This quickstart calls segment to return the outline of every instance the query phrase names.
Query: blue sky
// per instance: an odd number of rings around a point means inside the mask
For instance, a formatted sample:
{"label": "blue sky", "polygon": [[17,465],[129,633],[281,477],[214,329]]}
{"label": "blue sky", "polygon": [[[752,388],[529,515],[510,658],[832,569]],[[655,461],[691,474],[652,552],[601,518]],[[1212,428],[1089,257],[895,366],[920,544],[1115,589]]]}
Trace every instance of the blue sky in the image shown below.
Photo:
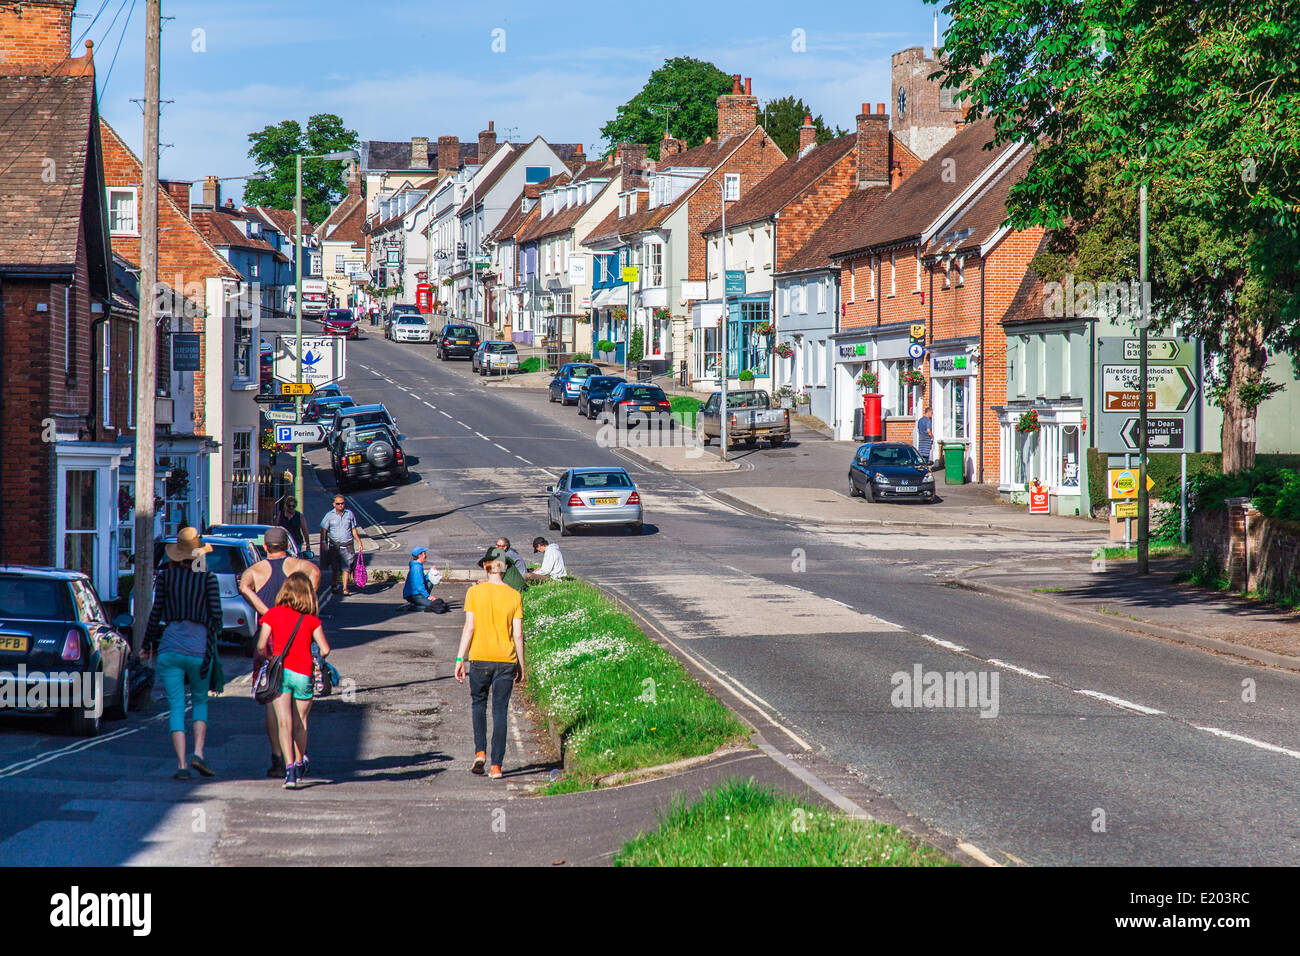
{"label": "blue sky", "polygon": [[[555,142],[582,142],[590,154],[602,146],[598,130],[665,59],[682,54],[707,59],[724,71],[753,77],[753,93],[762,100],[798,94],[830,124],[850,128],[862,102],[888,101],[890,53],[931,42],[933,7],[916,0],[871,5],[825,0],[798,7],[764,0],[734,4],[678,2],[588,4],[387,2],[268,0],[163,0],[162,68],[162,111],[163,177],[198,180],[209,174],[233,176],[249,172],[247,133],[284,119],[334,111],[364,139],[408,139],[413,135],[457,135],[469,141],[492,119],[499,134],[520,141],[540,134]],[[143,95],[144,0],[80,0],[72,34],[77,38],[104,4],[88,35],[95,43],[103,114],[138,152],[142,136],[141,111],[130,99]],[[802,31],[805,50],[795,51],[797,31]],[[224,194],[238,196],[238,183],[228,183]]]}

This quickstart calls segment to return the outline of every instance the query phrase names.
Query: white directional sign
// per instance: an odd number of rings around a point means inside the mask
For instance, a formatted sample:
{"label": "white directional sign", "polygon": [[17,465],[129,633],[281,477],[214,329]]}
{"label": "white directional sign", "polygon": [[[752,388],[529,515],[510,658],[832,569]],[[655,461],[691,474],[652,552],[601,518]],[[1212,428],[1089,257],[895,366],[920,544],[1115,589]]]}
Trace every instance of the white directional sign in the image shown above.
{"label": "white directional sign", "polygon": [[[346,338],[339,336],[303,336],[303,381],[319,386],[343,380],[346,376]],[[275,379],[282,382],[297,382],[297,354],[296,337],[291,334],[277,335],[273,374]]]}
{"label": "white directional sign", "polygon": [[279,423],[293,423],[297,421],[297,413],[294,408],[285,409],[267,408],[263,413],[268,421]]}
{"label": "white directional sign", "polygon": [[[1147,425],[1148,448],[1154,450],[1185,451],[1185,421],[1183,417],[1169,418],[1153,418],[1148,418]],[[1140,447],[1140,418],[1129,418],[1121,431],[1121,437],[1129,450],[1138,451]]]}
{"label": "white directional sign", "polygon": [[1093,399],[1096,415],[1095,441],[1098,450],[1109,455],[1131,454],[1139,449],[1139,415],[1144,406],[1148,413],[1148,449],[1159,452],[1202,451],[1198,407],[1201,400],[1200,348],[1194,339],[1168,335],[1150,337],[1147,342],[1147,388],[1144,396],[1140,388],[1141,340],[1126,329],[1120,334],[1099,334],[1097,346]]}
{"label": "white directional sign", "polygon": [[319,424],[276,424],[275,429],[275,439],[277,444],[293,445],[300,444],[315,444],[321,442],[323,438],[323,430]]}

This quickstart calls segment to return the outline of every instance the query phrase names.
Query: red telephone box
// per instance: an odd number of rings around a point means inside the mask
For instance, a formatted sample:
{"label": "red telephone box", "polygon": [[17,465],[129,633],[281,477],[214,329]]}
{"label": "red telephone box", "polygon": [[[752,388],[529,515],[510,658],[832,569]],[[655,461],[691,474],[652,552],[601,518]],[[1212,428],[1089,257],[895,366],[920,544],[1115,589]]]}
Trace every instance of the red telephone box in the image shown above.
{"label": "red telephone box", "polygon": [[432,312],[432,298],[431,285],[428,283],[418,283],[416,287],[416,304],[420,313],[428,313]]}
{"label": "red telephone box", "polygon": [[882,420],[882,394],[869,392],[863,394],[863,426],[864,442],[878,442],[884,439]]}

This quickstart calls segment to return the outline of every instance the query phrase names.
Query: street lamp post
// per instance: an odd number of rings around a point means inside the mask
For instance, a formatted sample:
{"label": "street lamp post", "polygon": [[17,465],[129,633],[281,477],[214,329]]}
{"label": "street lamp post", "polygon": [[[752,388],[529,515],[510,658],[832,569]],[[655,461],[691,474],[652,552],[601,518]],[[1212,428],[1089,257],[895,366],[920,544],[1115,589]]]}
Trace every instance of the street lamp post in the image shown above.
{"label": "street lamp post", "polygon": [[[359,161],[359,155],[354,149],[314,155],[297,154],[295,176],[295,220],[296,237],[295,248],[295,329],[296,375],[295,381],[299,384],[303,383],[302,312],[302,294],[303,200],[302,177],[304,159],[321,159],[329,161],[348,160]],[[298,443],[295,447],[295,473],[294,488],[299,507],[305,507],[305,498],[302,479],[303,445]],[[295,421],[302,422],[302,395],[295,395]]]}

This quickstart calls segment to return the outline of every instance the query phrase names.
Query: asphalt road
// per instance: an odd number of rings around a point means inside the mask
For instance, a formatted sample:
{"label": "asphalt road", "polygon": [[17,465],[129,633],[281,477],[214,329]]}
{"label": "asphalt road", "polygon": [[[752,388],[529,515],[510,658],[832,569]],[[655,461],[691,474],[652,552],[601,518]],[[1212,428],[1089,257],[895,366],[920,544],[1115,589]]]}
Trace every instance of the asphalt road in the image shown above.
{"label": "asphalt road", "polygon": [[[1100,625],[1086,625],[1004,603],[956,585],[964,571],[993,565],[1026,567],[1045,557],[1087,556],[1096,537],[926,530],[830,531],[746,515],[710,496],[711,489],[743,483],[839,488],[850,448],[801,429],[787,447],[743,454],[745,471],[722,476],[673,476],[645,466],[596,440],[599,428],[536,392],[486,386],[462,363],[438,363],[430,347],[394,344],[375,336],[349,343],[347,391],[361,401],[385,401],[404,432],[414,480],[405,486],[365,489],[349,495],[373,545],[372,566],[403,567],[411,546],[426,545],[441,560],[464,567],[501,533],[523,550],[537,533],[560,543],[570,570],[617,593],[717,677],[787,730],[776,742],[794,756],[817,757],[928,827],[975,845],[999,863],[1162,865],[1300,863],[1300,675],[1257,667]],[[0,847],[28,847],[33,831],[52,835],[77,805],[43,802],[46,770],[65,789],[84,776],[110,787],[123,778],[122,753],[161,733],[134,734],[6,776],[6,767],[23,766],[77,742],[16,728],[0,735],[0,796],[7,810]],[[544,487],[566,466],[620,464],[634,474],[646,507],[646,534],[638,538],[608,530],[565,538],[546,530]],[[948,695],[902,699],[903,681],[918,669],[951,678]],[[307,517],[334,487],[323,451],[309,454],[316,482]],[[959,674],[970,674],[983,699],[956,699]],[[172,809],[155,822],[157,832],[179,825]],[[365,639],[376,655],[396,639]],[[381,617],[366,617],[354,626],[380,628]]]}

